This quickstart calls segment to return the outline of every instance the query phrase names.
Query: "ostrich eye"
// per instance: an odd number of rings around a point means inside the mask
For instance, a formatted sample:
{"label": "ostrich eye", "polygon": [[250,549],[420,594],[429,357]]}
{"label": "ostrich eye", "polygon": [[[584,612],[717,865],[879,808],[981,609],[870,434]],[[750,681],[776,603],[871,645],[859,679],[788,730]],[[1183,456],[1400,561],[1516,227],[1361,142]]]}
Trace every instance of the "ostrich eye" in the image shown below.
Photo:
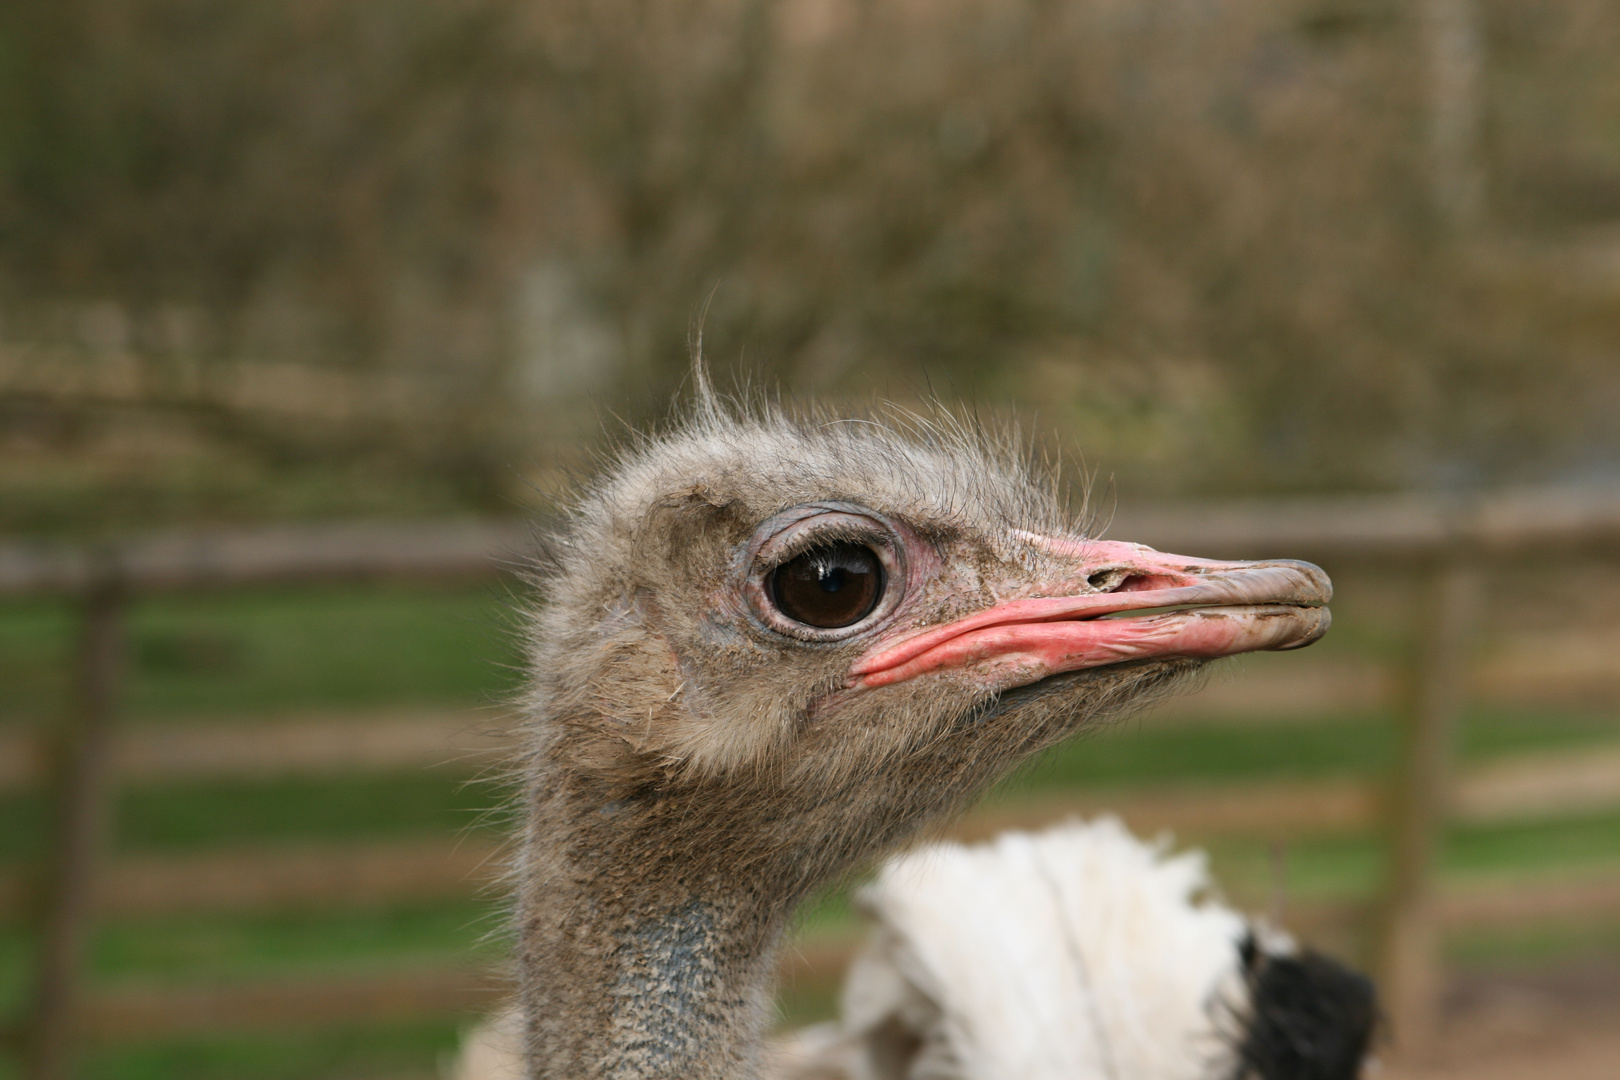
{"label": "ostrich eye", "polygon": [[778,567],[770,575],[770,597],[781,614],[802,624],[822,629],[841,628],[858,622],[872,611],[882,597],[885,582],[882,564],[876,554],[867,547],[851,543],[837,543],[811,549]]}

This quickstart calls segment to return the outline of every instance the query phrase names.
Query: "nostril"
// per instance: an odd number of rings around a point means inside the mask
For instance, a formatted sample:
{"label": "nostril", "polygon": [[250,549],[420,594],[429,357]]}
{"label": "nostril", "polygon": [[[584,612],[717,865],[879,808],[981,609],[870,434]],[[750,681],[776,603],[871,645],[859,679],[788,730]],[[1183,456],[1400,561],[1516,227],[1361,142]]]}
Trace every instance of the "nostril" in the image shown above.
{"label": "nostril", "polygon": [[1118,568],[1091,573],[1086,579],[1088,584],[1101,592],[1118,593],[1145,591],[1175,587],[1179,583],[1172,579],[1157,575],[1131,572]]}

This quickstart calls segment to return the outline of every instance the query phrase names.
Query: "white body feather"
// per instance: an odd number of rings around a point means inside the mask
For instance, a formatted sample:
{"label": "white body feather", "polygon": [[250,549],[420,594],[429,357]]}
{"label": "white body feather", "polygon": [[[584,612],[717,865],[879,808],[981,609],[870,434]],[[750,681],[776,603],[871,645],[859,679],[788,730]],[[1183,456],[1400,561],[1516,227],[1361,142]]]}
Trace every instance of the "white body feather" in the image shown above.
{"label": "white body feather", "polygon": [[[1251,928],[1241,916],[1207,899],[1209,883],[1202,852],[1167,855],[1166,845],[1139,842],[1114,818],[1071,823],[1037,834],[1010,833],[985,846],[935,845],[890,861],[860,898],[878,926],[846,983],[841,1027],[859,1049],[851,1063],[855,1080],[1194,1080],[1211,1075],[1230,1052],[1219,1027],[1245,999],[1238,947]],[[895,1043],[911,1039],[918,1047],[908,1058]]]}

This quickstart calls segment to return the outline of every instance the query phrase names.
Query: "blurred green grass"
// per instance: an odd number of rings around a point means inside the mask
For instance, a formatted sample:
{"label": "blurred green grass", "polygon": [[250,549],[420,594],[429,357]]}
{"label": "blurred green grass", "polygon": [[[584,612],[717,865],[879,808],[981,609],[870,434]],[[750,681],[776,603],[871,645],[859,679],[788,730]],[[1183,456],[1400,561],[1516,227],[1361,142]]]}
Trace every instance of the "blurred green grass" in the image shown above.
{"label": "blurred green grass", "polygon": [[[513,693],[518,652],[509,628],[510,600],[497,589],[388,586],[284,589],[142,601],[131,611],[130,723],[177,719],[202,725],[233,724],[302,712],[343,719],[343,710],[485,709]],[[500,956],[497,901],[469,899],[378,907],[114,920],[98,929],[91,954],[92,977],[103,986],[210,985],[257,978],[383,971],[422,964],[477,965]],[[130,787],[119,795],[112,845],[121,853],[198,852],[213,848],[456,836],[501,827],[487,812],[502,794],[461,767],[387,773]],[[991,797],[1004,800],[1068,788],[1104,791],[1142,785],[1372,775],[1387,767],[1395,748],[1395,724],[1384,714],[1348,713],[1305,720],[1152,718],[1100,728],[1053,751],[1003,784]],[[455,1041],[455,1023],[435,1022],[156,1040],[93,1049],[81,1075],[102,1080],[431,1076]],[[1450,828],[1442,862],[1447,877],[1549,874],[1620,865],[1620,813]],[[44,723],[61,712],[75,621],[66,605],[31,602],[0,605],[0,723]],[[1459,731],[1459,753],[1473,762],[1524,751],[1620,741],[1620,718],[1604,711],[1475,709]],[[1286,849],[1286,884],[1290,901],[1366,896],[1376,889],[1382,870],[1380,846],[1373,835],[1315,835]],[[1462,935],[1448,945],[1454,961],[1463,965],[1532,964],[1620,951],[1620,928],[1598,919],[1588,924]],[[1234,897],[1266,895],[1274,874],[1274,849],[1262,838],[1221,837],[1208,848],[1215,874]],[[40,794],[0,797],[0,868],[15,867],[41,853],[46,817]],[[13,1014],[24,998],[30,947],[24,926],[0,923],[0,1008]],[[849,938],[860,930],[843,887],[811,904],[799,919],[801,940]],[[781,1009],[789,1023],[825,1016],[833,1001],[827,987],[788,987]],[[1340,654],[1385,653],[1390,643],[1371,632],[1330,643]]]}
{"label": "blurred green grass", "polygon": [[[125,698],[128,719],[204,716],[230,718],[299,710],[331,710],[406,704],[486,705],[505,701],[517,684],[515,639],[510,632],[512,600],[499,586],[445,588],[366,585],[329,588],[280,588],[140,600],[131,606],[127,629],[133,662]],[[41,721],[56,715],[62,707],[75,638],[76,612],[64,603],[39,600],[0,606],[0,722]]]}

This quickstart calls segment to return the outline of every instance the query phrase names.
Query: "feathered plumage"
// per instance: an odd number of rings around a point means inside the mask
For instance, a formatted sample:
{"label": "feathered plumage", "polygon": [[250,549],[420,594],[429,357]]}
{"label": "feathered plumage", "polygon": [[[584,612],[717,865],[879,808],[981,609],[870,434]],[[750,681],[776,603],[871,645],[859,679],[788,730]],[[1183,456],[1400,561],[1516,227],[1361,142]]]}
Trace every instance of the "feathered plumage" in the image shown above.
{"label": "feathered plumage", "polygon": [[[1010,832],[982,846],[936,844],[888,862],[859,898],[876,927],[847,977],[839,1022],[802,1033],[793,1049],[798,1074],[866,1080],[1218,1080],[1253,1075],[1264,1080],[1354,1080],[1365,1052],[1373,1018],[1371,988],[1364,978],[1299,952],[1289,936],[1239,915],[1215,899],[1202,851],[1169,852],[1167,840],[1144,844],[1111,817],[1086,824],[1075,822],[1034,834]],[[1278,982],[1275,972],[1302,966],[1335,973],[1279,994],[1260,992]],[[1292,1057],[1275,1052],[1276,1035],[1285,1028]]]}

